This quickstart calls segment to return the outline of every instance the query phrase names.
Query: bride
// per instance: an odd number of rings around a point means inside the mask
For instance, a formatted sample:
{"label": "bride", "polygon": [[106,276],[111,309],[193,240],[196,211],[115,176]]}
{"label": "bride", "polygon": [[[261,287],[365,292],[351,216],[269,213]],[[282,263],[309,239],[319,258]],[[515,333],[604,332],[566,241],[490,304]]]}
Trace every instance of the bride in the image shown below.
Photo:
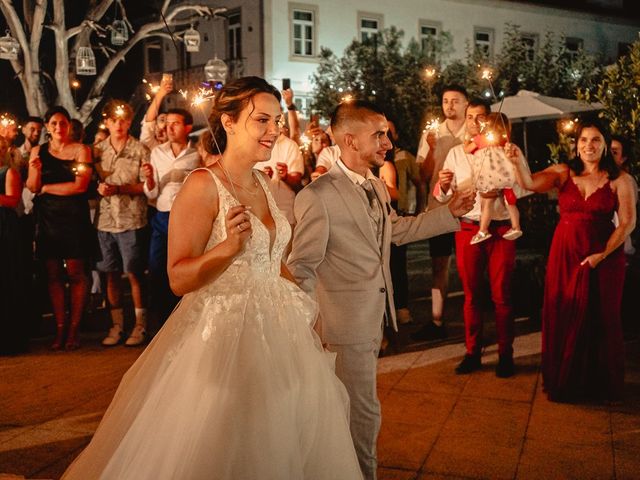
{"label": "bride", "polygon": [[279,91],[259,77],[245,77],[227,84],[217,95],[209,121],[216,138],[211,150],[222,152],[221,160],[208,169],[198,169],[189,176],[174,203],[170,219],[168,267],[172,290],[185,297],[142,355],[126,373],[90,444],[66,471],[63,479],[152,479],[207,480],[214,479],[361,479],[361,475],[349,431],[346,391],[333,372],[333,357],[324,351],[310,326],[315,320],[316,304],[295,285],[281,258],[291,235],[288,221],[276,207],[263,174],[253,169],[255,163],[269,159],[279,132],[281,113]]}

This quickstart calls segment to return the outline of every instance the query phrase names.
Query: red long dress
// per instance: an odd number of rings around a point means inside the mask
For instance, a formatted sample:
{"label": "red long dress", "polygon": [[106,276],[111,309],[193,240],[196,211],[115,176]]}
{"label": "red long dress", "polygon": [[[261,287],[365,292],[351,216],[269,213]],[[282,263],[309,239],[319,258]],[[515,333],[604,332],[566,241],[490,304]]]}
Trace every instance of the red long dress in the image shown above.
{"label": "red long dress", "polygon": [[611,254],[594,269],[580,263],[590,254],[602,252],[614,228],[612,218],[617,205],[617,199],[608,182],[585,199],[571,176],[561,188],[559,195],[560,220],[555,231],[548,259],[542,317],[542,364],[544,387],[550,400],[569,401],[582,398],[611,399],[620,398],[624,381],[624,349],[620,311],[625,269],[625,261],[622,246]]}

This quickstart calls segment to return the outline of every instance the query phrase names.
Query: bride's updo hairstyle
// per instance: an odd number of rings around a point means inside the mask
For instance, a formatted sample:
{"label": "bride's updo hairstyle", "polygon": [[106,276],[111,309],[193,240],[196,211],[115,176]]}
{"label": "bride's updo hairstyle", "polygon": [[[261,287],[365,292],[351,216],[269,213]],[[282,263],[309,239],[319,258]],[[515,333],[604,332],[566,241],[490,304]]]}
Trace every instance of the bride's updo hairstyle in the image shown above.
{"label": "bride's updo hairstyle", "polygon": [[227,142],[227,136],[221,121],[222,114],[227,114],[236,122],[241,112],[248,104],[252,102],[254,96],[260,93],[265,93],[273,95],[280,103],[281,99],[280,92],[272,85],[260,77],[252,76],[248,76],[233,80],[225,85],[216,95],[209,118],[209,123],[215,137],[215,142],[212,138],[205,147],[209,153],[216,154],[221,154],[225,151]]}

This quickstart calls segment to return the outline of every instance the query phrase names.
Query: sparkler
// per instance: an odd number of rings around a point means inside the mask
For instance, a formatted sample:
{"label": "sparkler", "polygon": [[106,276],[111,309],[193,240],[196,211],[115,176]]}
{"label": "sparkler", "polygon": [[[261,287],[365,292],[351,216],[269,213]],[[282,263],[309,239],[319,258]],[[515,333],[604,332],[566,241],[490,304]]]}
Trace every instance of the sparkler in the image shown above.
{"label": "sparkler", "polygon": [[428,80],[431,80],[435,78],[437,72],[435,67],[430,67],[432,66],[425,68],[425,75]]}
{"label": "sparkler", "polygon": [[5,128],[9,126],[14,125],[16,124],[15,120],[8,115],[3,113],[0,117],[0,125]]}
{"label": "sparkler", "polygon": [[310,148],[312,141],[312,139],[305,134],[300,135],[300,143],[301,141],[300,150],[303,151],[308,151]]}
{"label": "sparkler", "polygon": [[341,98],[341,103],[350,103],[354,101],[355,99],[355,97],[353,95],[349,94],[345,95]]}
{"label": "sparkler", "polygon": [[437,133],[440,127],[440,122],[438,118],[434,118],[434,119],[429,120],[426,124],[423,130],[423,132],[428,132],[426,131]]}

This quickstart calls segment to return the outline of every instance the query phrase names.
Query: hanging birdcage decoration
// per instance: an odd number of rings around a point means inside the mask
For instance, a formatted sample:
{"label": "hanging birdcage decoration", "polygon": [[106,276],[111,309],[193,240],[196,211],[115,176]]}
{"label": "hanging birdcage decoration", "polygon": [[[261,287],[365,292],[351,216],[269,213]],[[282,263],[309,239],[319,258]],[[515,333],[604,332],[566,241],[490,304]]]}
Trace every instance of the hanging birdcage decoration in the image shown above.
{"label": "hanging birdcage decoration", "polygon": [[0,38],[0,59],[11,60],[17,60],[20,50],[20,46],[18,41],[9,34],[11,33],[7,30],[5,36]]}
{"label": "hanging birdcage decoration", "polygon": [[224,83],[226,79],[228,72],[228,67],[224,61],[216,57],[214,59],[210,59],[206,64],[204,68],[205,78],[207,82],[217,82]]}
{"label": "hanging birdcage decoration", "polygon": [[111,44],[115,46],[121,46],[129,39],[129,35],[128,28],[124,20],[114,20],[111,26]]}
{"label": "hanging birdcage decoration", "polygon": [[188,30],[186,30],[183,36],[183,39],[187,52],[199,52],[200,48],[201,38],[199,32],[191,26]]}
{"label": "hanging birdcage decoration", "polygon": [[76,75],[80,75],[89,76],[96,75],[96,61],[95,56],[91,48],[86,46],[84,47],[79,47],[76,57]]}

